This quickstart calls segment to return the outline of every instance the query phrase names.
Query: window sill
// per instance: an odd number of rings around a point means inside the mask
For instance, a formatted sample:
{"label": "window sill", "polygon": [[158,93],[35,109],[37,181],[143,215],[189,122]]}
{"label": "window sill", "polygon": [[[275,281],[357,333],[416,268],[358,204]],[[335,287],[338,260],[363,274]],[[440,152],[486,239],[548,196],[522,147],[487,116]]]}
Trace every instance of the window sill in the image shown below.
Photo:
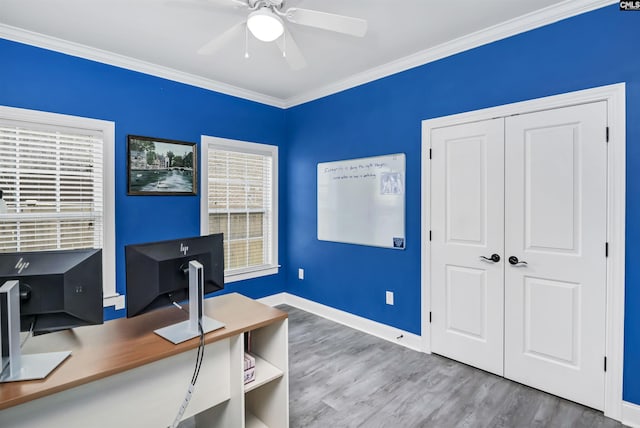
{"label": "window sill", "polygon": [[117,293],[112,295],[104,296],[103,301],[103,307],[107,307],[114,306],[116,310],[124,309],[125,305],[125,296]]}
{"label": "window sill", "polygon": [[256,278],[264,276],[273,275],[279,273],[279,265],[274,265],[276,266],[271,266],[256,268],[256,270],[246,270],[234,272],[225,273],[225,283],[230,283],[238,281]]}

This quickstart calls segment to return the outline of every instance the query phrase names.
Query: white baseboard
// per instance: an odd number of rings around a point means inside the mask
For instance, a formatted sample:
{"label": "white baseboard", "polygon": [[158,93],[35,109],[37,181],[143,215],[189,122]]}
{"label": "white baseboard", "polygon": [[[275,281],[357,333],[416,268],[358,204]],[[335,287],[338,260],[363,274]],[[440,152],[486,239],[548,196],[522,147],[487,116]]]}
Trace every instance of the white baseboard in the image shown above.
{"label": "white baseboard", "polygon": [[622,404],[622,418],[621,422],[625,425],[636,428],[640,428],[640,405],[634,404],[629,402],[623,401]]}
{"label": "white baseboard", "polygon": [[286,304],[286,297],[287,293],[282,292],[282,293],[275,294],[258,299],[256,299],[257,301],[269,306],[276,306],[282,304]]}
{"label": "white baseboard", "polygon": [[406,347],[413,350],[421,352],[421,337],[417,335],[380,323],[333,308],[287,293],[281,293],[258,299],[258,301],[271,306],[282,304],[286,304],[358,330],[383,339]]}

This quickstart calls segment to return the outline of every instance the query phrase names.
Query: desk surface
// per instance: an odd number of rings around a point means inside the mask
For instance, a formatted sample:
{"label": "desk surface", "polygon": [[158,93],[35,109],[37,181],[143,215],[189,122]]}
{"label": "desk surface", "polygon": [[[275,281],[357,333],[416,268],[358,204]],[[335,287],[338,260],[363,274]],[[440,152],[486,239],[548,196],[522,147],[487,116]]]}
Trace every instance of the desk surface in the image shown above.
{"label": "desk surface", "polygon": [[[169,307],[129,319],[124,318],[106,322],[102,325],[84,327],[30,338],[23,349],[24,354],[72,350],[71,356],[44,380],[16,382],[0,384],[0,410],[65,390],[153,362],[197,347],[199,342],[197,338],[175,345],[154,334],[153,330],[187,319],[186,313],[173,307]],[[236,293],[232,293],[205,300],[205,314],[226,324],[225,328],[209,333],[205,336],[205,343],[210,343],[237,335],[243,332],[253,330],[287,318],[287,313],[260,303]]]}

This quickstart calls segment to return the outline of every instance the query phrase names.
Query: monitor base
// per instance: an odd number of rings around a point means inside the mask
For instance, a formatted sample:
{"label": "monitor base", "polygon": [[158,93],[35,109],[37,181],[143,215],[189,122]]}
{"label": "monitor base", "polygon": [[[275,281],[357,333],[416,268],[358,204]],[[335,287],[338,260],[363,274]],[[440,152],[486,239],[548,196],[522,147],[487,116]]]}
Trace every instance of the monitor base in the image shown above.
{"label": "monitor base", "polygon": [[[200,332],[196,330],[196,331],[190,328],[190,321],[187,320],[182,322],[165,327],[154,331],[154,333],[175,344],[178,344],[188,340],[199,336]],[[203,316],[201,322],[204,334],[225,327],[225,324],[209,317]]]}
{"label": "monitor base", "polygon": [[22,354],[20,360],[21,367],[17,372],[12,374],[8,367],[0,377],[0,382],[8,382],[29,380],[44,379],[67,358],[72,354],[69,350],[64,352],[56,352],[36,354]]}

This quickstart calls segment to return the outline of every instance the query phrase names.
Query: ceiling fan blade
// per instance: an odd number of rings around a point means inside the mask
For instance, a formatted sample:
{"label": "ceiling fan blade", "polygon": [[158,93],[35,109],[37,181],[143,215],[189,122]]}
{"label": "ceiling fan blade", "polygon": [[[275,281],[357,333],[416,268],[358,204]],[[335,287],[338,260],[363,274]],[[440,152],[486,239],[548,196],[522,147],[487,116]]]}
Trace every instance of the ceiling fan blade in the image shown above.
{"label": "ceiling fan blade", "polygon": [[247,1],[243,0],[208,0],[209,2],[223,4],[227,4],[231,3],[232,5],[239,6],[248,6],[248,5]]}
{"label": "ceiling fan blade", "polygon": [[214,53],[229,42],[232,38],[241,33],[247,21],[243,21],[237,24],[236,24],[198,49],[197,53],[200,55],[210,55]]}
{"label": "ceiling fan blade", "polygon": [[284,35],[280,37],[275,41],[284,56],[291,69],[295,70],[299,70],[306,67],[306,61],[294,39],[290,32],[285,27],[284,31]]}
{"label": "ceiling fan blade", "polygon": [[362,37],[366,34],[367,28],[367,21],[363,19],[334,14],[313,10],[297,8],[290,8],[285,13],[286,18],[291,22],[302,25],[310,26],[322,29],[338,32],[355,36]]}

